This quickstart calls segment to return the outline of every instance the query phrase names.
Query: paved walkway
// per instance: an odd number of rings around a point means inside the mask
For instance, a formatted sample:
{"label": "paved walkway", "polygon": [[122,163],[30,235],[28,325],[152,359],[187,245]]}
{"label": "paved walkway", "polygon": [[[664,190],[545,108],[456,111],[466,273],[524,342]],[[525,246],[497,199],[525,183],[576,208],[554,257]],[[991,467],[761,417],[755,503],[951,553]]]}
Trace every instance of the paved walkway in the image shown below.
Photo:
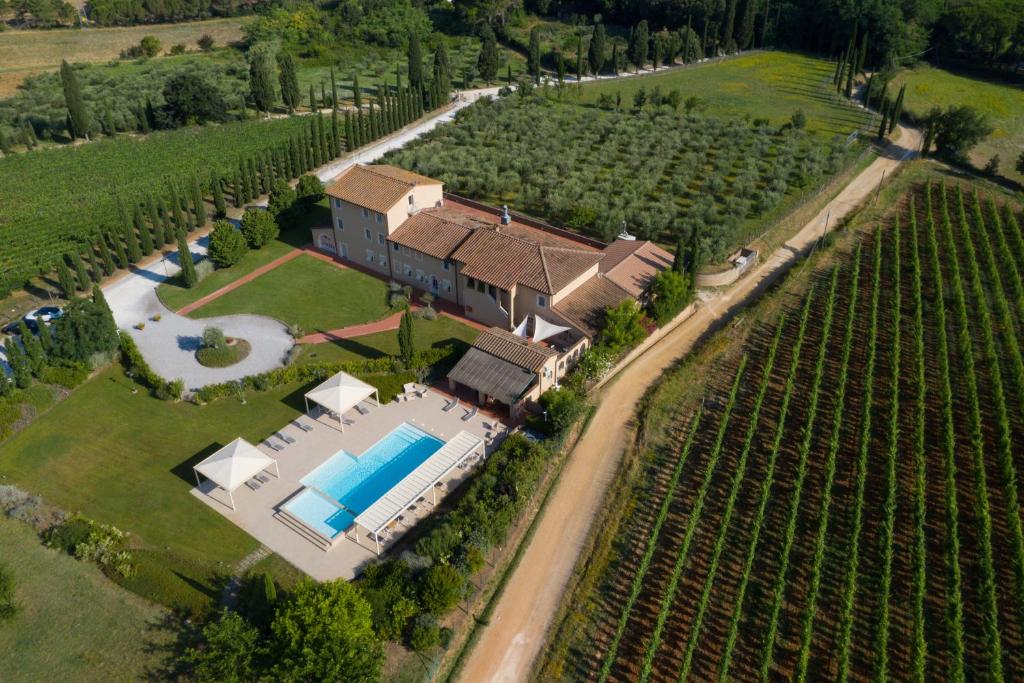
{"label": "paved walkway", "polygon": [[880,181],[920,148],[920,133],[901,127],[900,145],[893,144],[784,245],[734,285],[715,293],[688,319],[609,380],[593,417],[573,450],[530,541],[468,659],[459,680],[474,683],[528,681],[535,660],[544,643],[595,516],[618,469],[621,458],[631,439],[637,405],[650,385],[687,353],[703,335],[750,303],[816,243],[825,232],[873,194]]}

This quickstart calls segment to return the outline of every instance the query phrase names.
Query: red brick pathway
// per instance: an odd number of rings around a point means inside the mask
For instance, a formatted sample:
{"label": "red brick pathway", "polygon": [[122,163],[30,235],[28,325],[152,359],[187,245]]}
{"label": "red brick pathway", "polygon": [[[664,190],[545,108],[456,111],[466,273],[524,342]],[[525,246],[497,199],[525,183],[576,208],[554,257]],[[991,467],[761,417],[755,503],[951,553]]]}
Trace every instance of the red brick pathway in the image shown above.
{"label": "red brick pathway", "polygon": [[180,315],[185,315],[230,292],[287,262],[305,253],[303,249],[296,249],[256,269],[250,273],[181,308],[176,312]]}

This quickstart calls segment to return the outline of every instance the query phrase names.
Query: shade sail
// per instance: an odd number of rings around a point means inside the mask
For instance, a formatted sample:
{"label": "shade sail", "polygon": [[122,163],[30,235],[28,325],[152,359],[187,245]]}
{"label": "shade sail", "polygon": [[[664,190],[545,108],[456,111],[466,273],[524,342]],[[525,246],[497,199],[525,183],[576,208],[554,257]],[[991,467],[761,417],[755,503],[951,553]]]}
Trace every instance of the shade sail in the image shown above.
{"label": "shade sail", "polygon": [[543,341],[563,332],[569,331],[571,328],[567,326],[557,325],[546,320],[534,313],[534,331],[532,339],[535,342]]}
{"label": "shade sail", "polygon": [[309,392],[304,395],[306,399],[314,402],[339,415],[349,410],[367,398],[376,394],[376,388],[344,372],[339,372]]}
{"label": "shade sail", "polygon": [[242,438],[236,438],[235,440],[194,466],[194,470],[227,491],[232,491],[257,474],[271,466],[276,465],[276,461]]}

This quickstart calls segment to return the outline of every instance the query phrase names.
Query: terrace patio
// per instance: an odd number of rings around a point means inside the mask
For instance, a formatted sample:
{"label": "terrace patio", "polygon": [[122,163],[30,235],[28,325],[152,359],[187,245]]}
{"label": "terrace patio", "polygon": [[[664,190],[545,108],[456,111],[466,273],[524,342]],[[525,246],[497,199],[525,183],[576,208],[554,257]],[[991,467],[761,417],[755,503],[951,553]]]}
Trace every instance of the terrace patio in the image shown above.
{"label": "terrace patio", "polygon": [[[370,410],[365,415],[353,409],[340,416],[344,423],[344,432],[340,431],[337,419],[326,412],[313,412],[288,424],[256,447],[276,461],[280,477],[271,472],[255,491],[243,485],[233,491],[233,510],[227,493],[210,480],[203,480],[191,493],[296,567],[318,580],[351,579],[370,561],[377,557],[375,540],[361,529],[356,542],[352,535],[339,534],[327,549],[281,512],[282,506],[305,489],[300,480],[341,450],[359,456],[403,423],[408,423],[433,436],[447,442],[463,431],[484,440],[487,456],[498,446],[506,428],[492,417],[481,412],[464,421],[472,406],[461,405],[445,412],[449,397],[428,388],[422,397],[399,400],[380,406],[364,403]],[[439,479],[440,485],[389,525],[390,537],[381,539],[381,548],[385,549],[435,509],[431,499],[435,491],[438,503],[469,476],[473,465],[454,467]],[[300,423],[308,427],[308,432],[299,427]]]}

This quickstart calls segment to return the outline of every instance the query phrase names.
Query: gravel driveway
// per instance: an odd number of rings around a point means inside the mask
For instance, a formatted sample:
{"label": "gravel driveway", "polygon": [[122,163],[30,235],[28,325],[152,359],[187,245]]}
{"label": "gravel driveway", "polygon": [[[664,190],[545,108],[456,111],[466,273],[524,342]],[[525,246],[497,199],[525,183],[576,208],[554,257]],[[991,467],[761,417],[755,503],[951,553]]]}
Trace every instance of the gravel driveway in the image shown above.
{"label": "gravel driveway", "polygon": [[[294,342],[285,325],[275,319],[256,315],[234,315],[196,320],[174,313],[161,303],[156,293],[158,284],[179,271],[176,252],[105,287],[104,292],[118,326],[131,334],[152,370],[168,380],[181,378],[189,391],[206,385],[234,380],[283,366],[285,356]],[[197,362],[194,355],[206,326],[220,326],[227,336],[245,339],[251,344],[251,353],[240,363],[224,368],[207,368]],[[205,255],[207,238],[189,244],[194,255]],[[139,322],[145,323],[143,331],[134,328]],[[159,323],[152,320],[156,314],[161,317]]]}

